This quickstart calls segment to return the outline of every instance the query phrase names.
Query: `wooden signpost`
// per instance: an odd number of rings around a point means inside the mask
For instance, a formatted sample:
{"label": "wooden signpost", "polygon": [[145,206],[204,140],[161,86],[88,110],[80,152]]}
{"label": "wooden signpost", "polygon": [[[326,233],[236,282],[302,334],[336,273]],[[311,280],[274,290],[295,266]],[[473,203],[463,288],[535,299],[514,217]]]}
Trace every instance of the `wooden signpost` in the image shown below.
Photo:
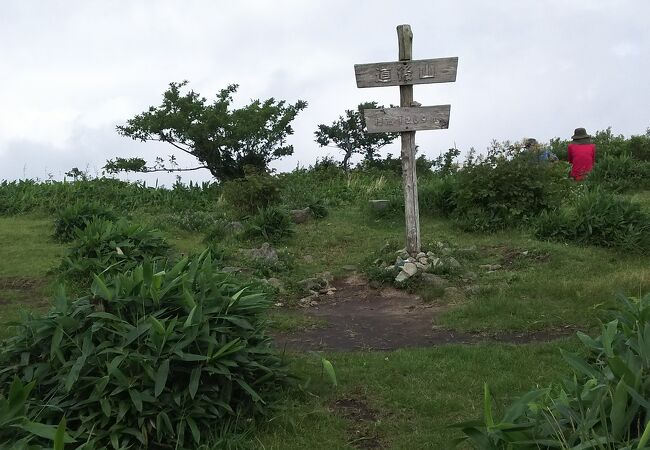
{"label": "wooden signpost", "polygon": [[421,251],[415,152],[415,130],[447,129],[449,123],[450,105],[430,106],[422,106],[413,100],[413,85],[433,83],[454,82],[456,77],[458,57],[421,60],[412,60],[412,44],[413,36],[410,25],[399,25],[397,29],[399,53],[399,61],[355,65],[356,82],[358,88],[393,86],[400,86],[400,108],[371,109],[363,110],[368,133],[401,132],[401,155],[405,203],[407,252],[414,256]]}

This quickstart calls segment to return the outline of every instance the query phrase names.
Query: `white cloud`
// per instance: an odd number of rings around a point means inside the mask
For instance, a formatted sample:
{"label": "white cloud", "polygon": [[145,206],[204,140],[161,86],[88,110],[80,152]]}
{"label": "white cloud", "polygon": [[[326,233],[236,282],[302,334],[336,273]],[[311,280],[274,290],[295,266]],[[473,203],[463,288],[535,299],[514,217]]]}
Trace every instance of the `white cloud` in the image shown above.
{"label": "white cloud", "polygon": [[273,164],[284,171],[333,151],[319,148],[312,140],[317,123],[328,123],[363,100],[397,104],[399,100],[398,88],[356,89],[353,64],[394,59],[397,52],[395,25],[409,22],[414,30],[414,58],[460,56],[457,83],[415,87],[415,98],[423,104],[453,104],[450,130],[418,133],[417,140],[423,152],[433,157],[451,146],[485,148],[492,138],[511,140],[533,135],[542,140],[557,136],[569,136],[576,126],[585,126],[591,131],[611,125],[617,133],[641,133],[650,125],[650,78],[650,32],[647,27],[650,5],[646,0],[626,0],[615,3],[603,0],[463,1],[445,3],[415,0],[406,4],[385,0],[371,2],[327,1],[300,1],[194,2],[66,1],[42,2],[5,2],[0,20],[0,78],[0,178],[22,178],[25,165],[41,178],[46,170],[61,173],[74,165],[100,167],[108,157],[134,155],[153,156],[159,148],[118,137],[113,127],[158,102],[169,81],[191,80],[194,89],[209,97],[231,82],[240,84],[235,103],[242,104],[253,98],[305,99],[310,105],[294,122],[296,155]]}

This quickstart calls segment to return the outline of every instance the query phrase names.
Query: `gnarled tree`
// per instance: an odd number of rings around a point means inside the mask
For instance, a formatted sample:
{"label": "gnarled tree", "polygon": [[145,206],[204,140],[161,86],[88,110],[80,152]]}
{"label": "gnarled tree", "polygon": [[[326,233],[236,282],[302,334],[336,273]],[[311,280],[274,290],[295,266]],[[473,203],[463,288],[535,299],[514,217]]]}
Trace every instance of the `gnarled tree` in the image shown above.
{"label": "gnarled tree", "polygon": [[151,172],[171,172],[206,169],[220,181],[243,177],[246,165],[265,171],[271,161],[293,153],[293,146],[286,144],[286,136],[293,134],[291,123],[299,112],[308,105],[303,100],[292,104],[270,98],[264,101],[256,100],[238,109],[231,108],[232,96],[237,90],[238,85],[231,85],[220,91],[212,102],[193,91],[182,92],[188,81],[179,83],[170,83],[169,89],[164,92],[162,104],[137,115],[116,129],[119,134],[140,141],[159,141],[168,143],[174,148],[197,158],[200,165],[189,168],[180,168],[173,155],[166,161],[159,156],[151,166],[142,158],[118,158],[107,161],[105,168],[109,173],[124,171]]}
{"label": "gnarled tree", "polygon": [[368,134],[363,114],[364,109],[384,108],[382,106],[378,106],[377,102],[367,102],[359,104],[357,110],[345,110],[345,116],[341,116],[329,126],[324,124],[318,125],[318,129],[315,133],[317,143],[321,146],[327,146],[332,144],[344,152],[344,156],[341,165],[347,170],[349,167],[349,160],[354,153],[364,154],[364,160],[371,161],[375,158],[376,152],[384,146],[392,142],[400,133],[378,133]]}

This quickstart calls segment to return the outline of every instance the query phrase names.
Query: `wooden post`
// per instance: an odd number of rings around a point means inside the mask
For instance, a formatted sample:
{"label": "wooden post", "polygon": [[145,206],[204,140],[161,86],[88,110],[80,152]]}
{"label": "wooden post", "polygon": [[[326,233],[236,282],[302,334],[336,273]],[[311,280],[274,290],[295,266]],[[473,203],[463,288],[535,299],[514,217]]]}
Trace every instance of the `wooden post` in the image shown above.
{"label": "wooden post", "polygon": [[[415,131],[401,132],[401,155],[405,204],[406,232],[406,251],[414,257],[421,249],[417,181],[415,153]],[[410,25],[397,25],[399,56],[399,61],[410,61],[412,57],[412,42],[413,36]],[[400,85],[400,107],[413,107],[413,84],[409,85]]]}

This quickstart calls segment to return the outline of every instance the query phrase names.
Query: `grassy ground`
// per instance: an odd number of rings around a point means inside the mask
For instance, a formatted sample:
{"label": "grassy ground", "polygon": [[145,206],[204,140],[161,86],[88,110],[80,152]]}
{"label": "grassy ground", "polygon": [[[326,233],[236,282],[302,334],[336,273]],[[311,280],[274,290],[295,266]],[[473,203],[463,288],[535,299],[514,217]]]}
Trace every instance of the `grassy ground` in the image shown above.
{"label": "grassy ground", "polygon": [[[578,347],[573,338],[549,344],[453,346],[424,349],[406,349],[388,353],[374,352],[323,355],[333,362],[340,386],[333,388],[323,376],[319,355],[288,355],[295,373],[303,380],[311,380],[306,388],[292,390],[277,413],[247,438],[246,444],[251,448],[284,449],[394,448],[399,449],[444,448],[443,442],[457,434],[447,426],[461,420],[480,417],[482,385],[487,380],[502,403],[535,385],[545,385],[568,371],[557,349]],[[539,242],[520,230],[490,235],[465,234],[448,221],[426,216],[422,218],[422,241],[427,244],[443,240],[458,248],[474,248],[460,258],[466,271],[476,272],[482,289],[475,295],[453,303],[422,287],[413,287],[430,301],[449,305],[442,319],[443,326],[461,330],[537,330],[566,326],[588,329],[596,324],[604,306],[611,305],[617,292],[632,295],[650,291],[650,277],[647,271],[650,256],[636,256],[603,249]],[[277,246],[290,268],[275,273],[289,288],[299,280],[324,271],[343,276],[350,264],[361,267],[372,253],[382,248],[386,242],[402,240],[402,219],[370,219],[362,209],[351,207],[332,210],[329,217],[298,226],[296,236]],[[12,320],[21,308],[38,309],[45,306],[43,299],[51,292],[53,277],[47,272],[56,266],[66,247],[51,241],[52,219],[35,216],[0,217],[0,321]],[[168,238],[178,252],[191,252],[204,248],[201,235],[167,227]],[[289,330],[320,324],[292,318],[275,309],[272,316],[278,329]],[[480,264],[503,264],[503,268],[490,274],[480,268]],[[507,256],[524,252],[535,257],[509,261]],[[282,299],[290,302],[297,295],[290,288]],[[645,204],[650,197],[641,193],[634,198]],[[155,224],[156,216],[147,218]]]}

